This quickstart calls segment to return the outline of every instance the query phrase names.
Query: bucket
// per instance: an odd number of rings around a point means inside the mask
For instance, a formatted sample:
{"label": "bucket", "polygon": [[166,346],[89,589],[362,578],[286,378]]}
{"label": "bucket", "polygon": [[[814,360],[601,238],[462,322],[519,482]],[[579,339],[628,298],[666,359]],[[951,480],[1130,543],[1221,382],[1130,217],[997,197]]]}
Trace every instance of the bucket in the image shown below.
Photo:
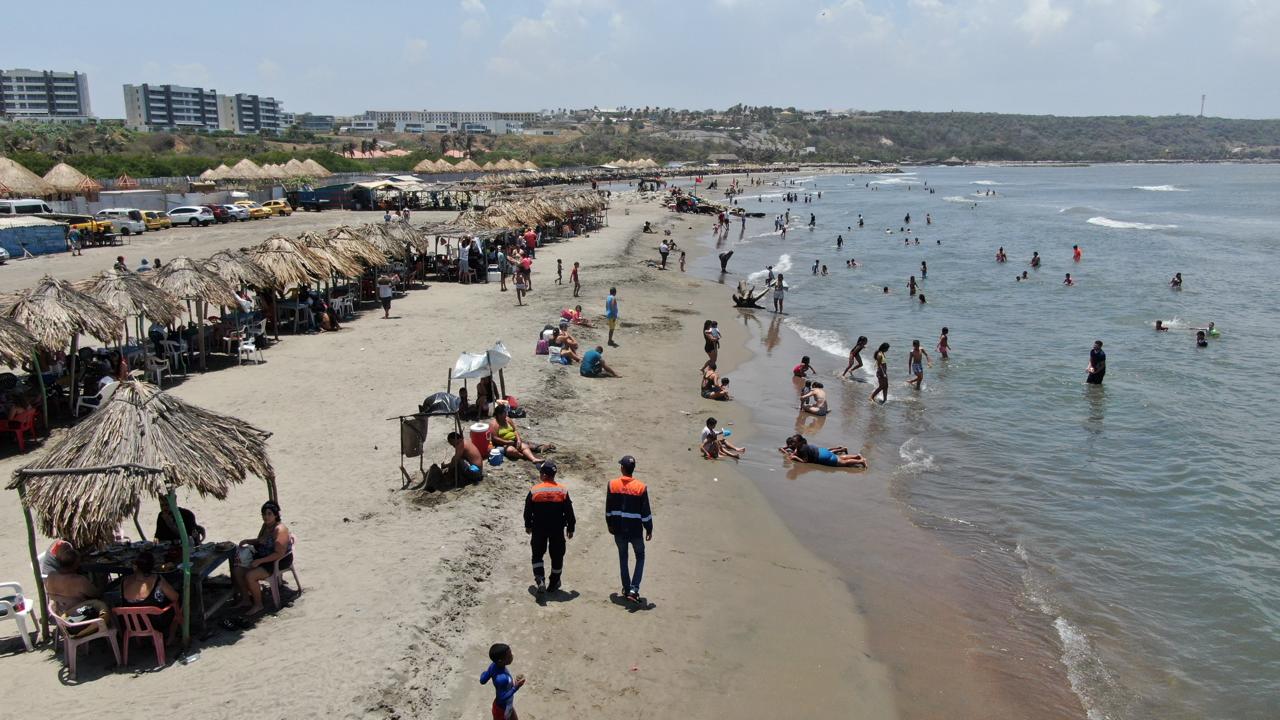
{"label": "bucket", "polygon": [[504,459],[504,452],[502,448],[494,447],[489,452],[488,457],[490,465],[495,467],[501,465]]}
{"label": "bucket", "polygon": [[470,426],[469,430],[470,440],[482,456],[486,455],[489,451],[489,425],[485,423],[477,423]]}

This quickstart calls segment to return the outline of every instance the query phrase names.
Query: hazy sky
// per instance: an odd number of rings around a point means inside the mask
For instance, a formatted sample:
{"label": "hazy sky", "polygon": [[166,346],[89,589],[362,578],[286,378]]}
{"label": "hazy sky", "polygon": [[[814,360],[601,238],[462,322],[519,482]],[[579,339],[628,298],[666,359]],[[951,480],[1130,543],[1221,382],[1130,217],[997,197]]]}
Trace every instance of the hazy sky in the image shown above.
{"label": "hazy sky", "polygon": [[1280,118],[1280,0],[495,0],[228,2],[202,9],[145,1],[123,4],[72,0],[57,4],[57,14],[75,21],[9,23],[0,53],[0,66],[87,71],[95,115],[123,117],[122,83],[174,83],[275,96],[290,110],[353,115],[366,109],[517,110],[614,105],[722,108],[737,103],[823,108],[995,111],[1046,114],[1195,114],[1202,92],[1208,95],[1207,115]]}

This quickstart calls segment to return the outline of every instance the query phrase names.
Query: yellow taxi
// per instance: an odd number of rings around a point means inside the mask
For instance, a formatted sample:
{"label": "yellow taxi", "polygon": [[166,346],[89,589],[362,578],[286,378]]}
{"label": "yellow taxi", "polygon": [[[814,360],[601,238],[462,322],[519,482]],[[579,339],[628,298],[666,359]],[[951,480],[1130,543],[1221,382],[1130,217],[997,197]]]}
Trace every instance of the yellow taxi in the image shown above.
{"label": "yellow taxi", "polygon": [[247,209],[251,219],[262,219],[269,218],[273,215],[273,211],[253,201],[247,200],[241,200],[234,203],[236,205]]}
{"label": "yellow taxi", "polygon": [[271,210],[273,214],[284,216],[288,216],[293,213],[293,209],[286,200],[280,199],[266,201],[262,206]]}
{"label": "yellow taxi", "polygon": [[172,227],[172,222],[166,212],[149,210],[140,211],[147,231],[153,231]]}

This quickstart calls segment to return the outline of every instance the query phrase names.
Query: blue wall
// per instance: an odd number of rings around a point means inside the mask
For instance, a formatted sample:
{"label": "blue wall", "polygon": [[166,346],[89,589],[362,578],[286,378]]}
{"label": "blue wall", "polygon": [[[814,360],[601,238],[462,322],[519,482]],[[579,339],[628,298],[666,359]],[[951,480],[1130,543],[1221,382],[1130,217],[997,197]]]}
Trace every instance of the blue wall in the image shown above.
{"label": "blue wall", "polygon": [[0,227],[0,246],[7,250],[12,258],[19,258],[23,256],[23,243],[26,242],[26,250],[34,255],[66,252],[65,225],[40,225],[8,228]]}

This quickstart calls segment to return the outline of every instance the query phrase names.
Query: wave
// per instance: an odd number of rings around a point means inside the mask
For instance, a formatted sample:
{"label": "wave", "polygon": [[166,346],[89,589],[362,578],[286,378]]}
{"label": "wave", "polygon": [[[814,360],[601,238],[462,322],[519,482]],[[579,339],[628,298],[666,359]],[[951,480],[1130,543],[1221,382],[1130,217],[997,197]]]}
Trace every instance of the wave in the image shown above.
{"label": "wave", "polygon": [[961,196],[948,196],[942,199],[947,202],[970,204],[979,202],[980,201],[971,197]]}
{"label": "wave", "polygon": [[840,358],[846,358],[848,353],[847,346],[843,338],[836,332],[828,330],[812,328],[790,317],[783,322],[794,331],[806,342],[818,349]]}
{"label": "wave", "polygon": [[1173,185],[1157,185],[1155,186],[1132,186],[1131,189],[1138,190],[1158,192],[1189,192],[1189,190],[1177,187]]}
{"label": "wave", "polygon": [[1121,221],[1099,216],[1088,218],[1088,224],[1117,229],[1158,230],[1171,229],[1175,229],[1179,226],[1170,224],[1154,224],[1135,222]]}
{"label": "wave", "polygon": [[781,198],[785,195],[782,193],[764,193],[764,194],[745,196],[738,196],[734,199],[740,201],[767,199]]}
{"label": "wave", "polygon": [[906,178],[896,177],[893,178],[872,180],[869,184],[879,185],[918,184],[921,182],[918,178],[910,177]]}
{"label": "wave", "polygon": [[1097,209],[1089,206],[1069,206],[1059,209],[1058,214],[1087,214],[1092,215],[1099,211]]}
{"label": "wave", "polygon": [[976,181],[972,181],[970,184],[987,186],[1000,186],[1006,184],[1000,182],[988,180],[980,180]]}
{"label": "wave", "polygon": [[900,446],[899,451],[900,458],[903,462],[899,470],[916,473],[933,470],[935,468],[933,456],[929,455],[915,437],[909,439]]}
{"label": "wave", "polygon": [[[790,271],[792,267],[791,255],[783,253],[773,264],[773,270],[775,274],[781,274]],[[758,282],[767,278],[769,270],[765,269],[752,273],[748,275],[748,281],[753,282]]]}

